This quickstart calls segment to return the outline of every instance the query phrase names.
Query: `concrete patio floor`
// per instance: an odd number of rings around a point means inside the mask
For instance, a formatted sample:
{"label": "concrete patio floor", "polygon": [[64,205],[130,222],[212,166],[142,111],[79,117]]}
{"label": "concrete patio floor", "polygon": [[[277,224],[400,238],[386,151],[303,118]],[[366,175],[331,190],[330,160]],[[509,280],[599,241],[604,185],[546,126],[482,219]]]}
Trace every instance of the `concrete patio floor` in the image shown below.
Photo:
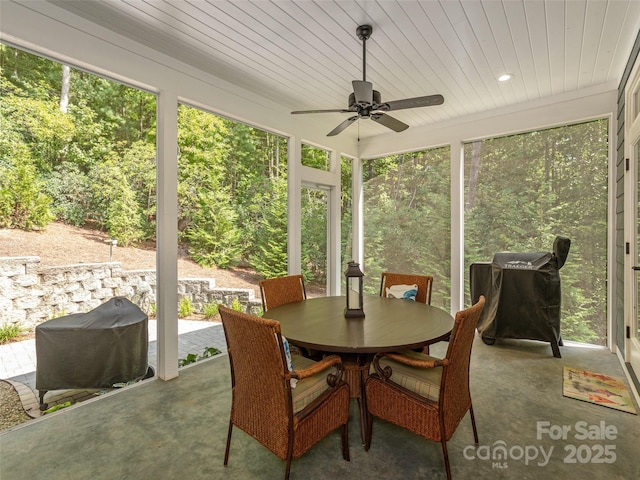
{"label": "concrete patio floor", "polygon": [[[231,396],[228,357],[224,354],[181,369],[179,377],[169,382],[153,379],[69,407],[0,434],[0,478],[16,480],[39,478],[72,480],[97,479],[263,479],[284,478],[284,463],[243,432],[234,429],[228,468],[222,467]],[[571,478],[626,480],[640,478],[640,416],[564,397],[562,393],[562,370],[565,365],[624,378],[624,372],[616,356],[603,348],[567,343],[561,350],[563,358],[554,358],[547,343],[504,339],[489,347],[477,337],[472,354],[471,387],[481,448],[474,447],[469,417],[465,417],[448,445],[454,480],[475,480],[479,478],[541,480]],[[339,432],[332,433],[292,465],[292,479],[444,479],[445,475],[440,444],[425,440],[386,422],[374,421],[372,446],[369,452],[364,451],[360,442],[357,403],[352,401],[349,427],[351,462],[341,458]],[[540,431],[539,422],[569,430],[565,438],[554,438]],[[594,429],[596,438],[582,439],[576,437],[579,421]],[[505,446],[508,454],[503,460],[494,457],[497,446]],[[606,463],[598,453],[602,448],[614,454]],[[582,457],[571,457],[571,445],[581,449]],[[434,354],[442,354],[445,346],[440,344],[431,349]],[[615,429],[615,435],[602,435],[603,429]]]}

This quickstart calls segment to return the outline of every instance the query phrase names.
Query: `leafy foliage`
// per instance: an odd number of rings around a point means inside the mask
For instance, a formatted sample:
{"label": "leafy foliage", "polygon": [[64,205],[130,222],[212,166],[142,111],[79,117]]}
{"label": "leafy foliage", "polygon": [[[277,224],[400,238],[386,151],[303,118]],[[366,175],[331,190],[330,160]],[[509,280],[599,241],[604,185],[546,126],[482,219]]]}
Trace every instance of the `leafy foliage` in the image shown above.
{"label": "leafy foliage", "polygon": [[555,237],[561,235],[571,238],[572,244],[567,262],[560,272],[562,283],[562,334],[565,339],[602,344],[606,338],[606,270],[608,152],[607,137],[608,123],[605,119],[585,123],[524,134],[487,140],[465,147],[467,191],[473,202],[467,202],[465,214],[466,267],[476,261],[490,261],[497,251],[550,251]]}
{"label": "leafy foliage", "polygon": [[216,355],[221,353],[221,351],[214,347],[206,347],[203,352],[204,353],[198,354],[188,353],[185,359],[179,359],[178,363],[179,367],[182,367],[196,362]]}
{"label": "leafy foliage", "polygon": [[198,208],[193,213],[193,217],[183,237],[192,245],[190,253],[194,260],[205,266],[212,266],[227,267],[237,259],[240,253],[238,243],[240,236],[240,231],[236,223],[236,214],[234,210],[228,203],[228,198],[223,188],[216,192],[206,191],[198,193]]}
{"label": "leafy foliage", "polygon": [[[0,174],[0,227],[9,228],[19,228],[28,230],[47,225],[53,218],[50,208],[51,198],[42,192],[43,183],[38,174],[37,161],[38,149],[23,141],[23,135],[31,136],[29,128],[25,126],[27,118],[32,117],[45,108],[39,101],[27,99],[23,102],[19,91],[4,79],[0,79],[0,88],[4,99],[0,104]],[[29,123],[34,121],[30,118]]]}
{"label": "leafy foliage", "polygon": [[[0,44],[0,87],[2,91],[0,143],[0,221],[2,226],[33,228],[45,225],[54,218],[77,226],[89,223],[102,229],[123,245],[154,238],[156,209],[155,96],[103,78],[71,69],[70,103],[66,113],[58,108],[62,70],[61,65]],[[242,261],[250,264],[256,257],[258,265],[267,265],[272,254],[261,240],[268,231],[271,242],[286,243],[286,223],[274,222],[277,216],[263,212],[274,196],[282,196],[282,191],[277,184],[286,181],[287,140],[283,138],[182,104],[179,108],[179,222],[180,238],[199,263],[224,267]],[[286,269],[286,258],[275,270]],[[286,189],[282,206],[286,213]],[[258,269],[265,275],[274,269]]]}
{"label": "leafy foliage", "polygon": [[206,319],[212,319],[217,315],[219,310],[218,308],[218,304],[214,303],[208,303],[203,306],[203,313]]}
{"label": "leafy foliage", "polygon": [[0,164],[0,227],[7,228],[17,228],[28,230],[46,226],[53,218],[49,207],[51,202],[50,198],[41,192],[41,183],[37,178],[34,166],[26,162],[7,167]]}
{"label": "leafy foliage", "polygon": [[[70,97],[66,114],[58,107],[63,75],[61,65],[0,44],[0,227],[31,229],[45,227],[53,218],[76,225],[93,224],[123,245],[154,239],[156,227],[156,201],[155,96],[94,75],[71,69]],[[563,284],[563,337],[574,340],[603,342],[606,337],[606,284],[607,122],[606,120],[465,144],[465,267],[476,261],[488,261],[499,250],[527,251],[548,250],[557,233],[572,238],[571,254],[561,273]],[[264,277],[287,275],[287,139],[186,105],[178,106],[178,227],[183,245],[201,265],[223,267],[241,264],[253,267]],[[432,304],[448,309],[450,304],[451,232],[450,149],[440,148],[364,161],[364,211],[365,285],[367,292],[377,293],[382,270],[424,272],[435,276]],[[323,285],[326,281],[327,233],[327,193],[306,187],[302,196],[302,268],[305,279]],[[351,259],[351,160],[340,158],[343,266]],[[328,171],[331,155],[326,151],[303,143],[302,164]]]}
{"label": "leafy foliage", "polygon": [[432,304],[448,309],[450,302],[450,172],[449,147],[419,152],[413,152],[365,161],[364,170],[364,206],[365,290],[373,295],[378,293],[381,272],[386,271],[428,274],[434,276]]}
{"label": "leafy foliage", "polygon": [[[496,251],[550,251],[555,236],[562,235],[573,239],[568,260],[562,270],[562,334],[565,339],[603,344],[606,340],[606,276],[607,192],[607,120],[601,120],[581,124],[465,144],[466,203],[465,208],[465,272],[474,261],[490,261]],[[449,150],[445,148],[392,156],[366,161],[364,165],[365,287],[369,293],[377,293],[380,272],[386,270],[434,275],[433,305],[450,308],[450,179]]]}
{"label": "leafy foliage", "polygon": [[67,401],[62,403],[54,405],[42,411],[43,416],[44,415],[55,412],[62,409],[66,408],[72,405],[71,401]]}
{"label": "leafy foliage", "polygon": [[327,253],[327,219],[328,199],[325,191],[308,188],[302,188],[301,205],[302,229],[303,233],[301,259],[302,273],[306,281],[314,281],[320,285],[326,284]]}
{"label": "leafy foliage", "polygon": [[56,166],[52,172],[45,177],[45,189],[52,199],[52,210],[56,218],[70,224],[78,226],[83,225],[90,216],[93,193],[91,181],[88,175],[81,170],[78,165],[72,162],[62,162],[60,165]]}
{"label": "leafy foliage", "polygon": [[112,157],[90,171],[90,177],[92,182],[93,198],[93,205],[98,214],[95,218],[99,224],[104,226],[112,238],[117,239],[119,243],[126,246],[143,239],[143,215],[142,210],[136,199],[136,193],[133,189],[128,179],[125,171],[116,157]]}
{"label": "leafy foliage", "polygon": [[261,197],[262,210],[258,214],[258,221],[254,228],[253,232],[256,244],[255,254],[252,261],[253,267],[266,278],[282,276],[287,274],[288,257],[286,241],[283,243],[283,234],[287,228],[287,184],[285,179],[280,178],[273,181],[272,190]]}
{"label": "leafy foliage", "polygon": [[179,300],[178,309],[178,318],[185,318],[193,314],[194,308],[192,303],[189,297],[183,297]]}
{"label": "leafy foliage", "polygon": [[244,312],[244,308],[242,304],[238,298],[234,298],[231,305],[231,309],[235,311],[242,312]]}
{"label": "leafy foliage", "polygon": [[24,329],[19,323],[5,323],[0,325],[0,345],[8,343],[14,339],[20,336]]}

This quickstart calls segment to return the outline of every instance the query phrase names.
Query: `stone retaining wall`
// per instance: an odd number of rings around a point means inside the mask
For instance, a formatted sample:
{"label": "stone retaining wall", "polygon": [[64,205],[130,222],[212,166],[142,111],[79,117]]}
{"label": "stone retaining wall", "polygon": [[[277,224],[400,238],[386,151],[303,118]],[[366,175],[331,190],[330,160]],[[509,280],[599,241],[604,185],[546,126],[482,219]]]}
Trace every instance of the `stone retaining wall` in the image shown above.
{"label": "stone retaining wall", "polygon": [[[29,329],[44,321],[64,315],[90,311],[114,296],[123,296],[142,306],[143,302],[155,303],[156,283],[156,272],[152,270],[123,271],[119,262],[68,265],[62,266],[40,266],[40,256],[23,257],[0,257],[0,325],[16,322]],[[222,288],[215,287],[215,280],[210,278],[186,278],[178,280],[178,299],[189,298],[194,308],[194,313],[201,313],[205,304],[214,303],[231,306],[236,298],[243,307],[245,312],[258,313],[262,305],[252,289]]]}

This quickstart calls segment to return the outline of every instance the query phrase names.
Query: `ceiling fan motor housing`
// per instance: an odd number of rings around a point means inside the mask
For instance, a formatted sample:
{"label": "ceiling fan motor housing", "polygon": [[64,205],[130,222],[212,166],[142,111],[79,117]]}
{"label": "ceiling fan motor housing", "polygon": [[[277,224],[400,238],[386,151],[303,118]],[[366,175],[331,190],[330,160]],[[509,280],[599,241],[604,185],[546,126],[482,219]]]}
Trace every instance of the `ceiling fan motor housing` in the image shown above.
{"label": "ceiling fan motor housing", "polygon": [[[357,105],[357,103],[355,97],[355,93],[351,93],[349,96],[348,101],[348,109],[351,109]],[[381,95],[379,91],[375,90],[373,90],[373,104],[377,105],[381,104]]]}

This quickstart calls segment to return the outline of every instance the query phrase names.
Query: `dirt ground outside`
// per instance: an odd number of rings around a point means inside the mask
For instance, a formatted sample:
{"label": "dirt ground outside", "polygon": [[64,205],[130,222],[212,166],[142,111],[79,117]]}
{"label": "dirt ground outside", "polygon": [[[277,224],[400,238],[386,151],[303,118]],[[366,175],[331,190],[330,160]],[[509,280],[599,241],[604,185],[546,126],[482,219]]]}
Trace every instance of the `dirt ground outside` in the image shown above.
{"label": "dirt ground outside", "polygon": [[[92,228],[78,227],[54,222],[42,230],[29,232],[13,229],[0,229],[0,257],[39,256],[41,266],[56,266],[86,263],[120,262],[123,270],[156,270],[156,256],[155,243],[149,242],[130,247],[117,246],[113,247],[108,243],[110,239],[106,233]],[[258,282],[263,278],[252,269],[236,267],[227,269],[211,268],[204,268],[189,258],[187,251],[181,249],[178,253],[178,278],[214,278],[216,287],[253,289],[256,300],[260,298]],[[321,286],[307,284],[306,288],[308,297],[322,296],[326,290]],[[35,332],[25,332],[13,341],[19,341],[31,338]],[[201,315],[195,315],[189,319],[201,320],[205,318]],[[219,321],[219,316],[215,316],[214,321]]]}
{"label": "dirt ground outside", "polygon": [[[149,242],[133,247],[116,246],[112,248],[107,242],[109,238],[106,233],[93,229],[76,227],[59,223],[52,223],[43,230],[27,232],[19,230],[7,229],[0,229],[0,257],[40,256],[42,266],[55,266],[82,263],[99,263],[112,261],[121,263],[123,270],[156,269],[156,258],[155,243]],[[251,269],[235,268],[227,269],[205,268],[190,260],[186,252],[180,251],[178,255],[178,277],[183,278],[214,278],[217,287],[245,288],[254,289],[255,296],[259,298],[258,282],[262,278]]]}

